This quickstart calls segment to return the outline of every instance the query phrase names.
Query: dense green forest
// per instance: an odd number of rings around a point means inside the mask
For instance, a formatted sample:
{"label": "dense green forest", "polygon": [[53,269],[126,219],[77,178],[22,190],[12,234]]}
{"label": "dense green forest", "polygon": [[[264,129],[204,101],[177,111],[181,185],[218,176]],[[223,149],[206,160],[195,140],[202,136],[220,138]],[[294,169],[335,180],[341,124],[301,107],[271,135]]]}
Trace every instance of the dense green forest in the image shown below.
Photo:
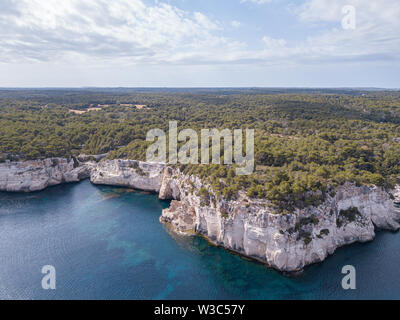
{"label": "dense green forest", "polygon": [[[108,153],[108,158],[130,158],[144,160],[148,144],[145,140],[148,129],[159,128],[167,132],[169,121],[178,120],[179,129],[190,128],[199,131],[204,128],[255,129],[256,171],[252,176],[235,176],[235,168],[215,165],[194,165],[180,166],[185,172],[199,175],[211,183],[215,192],[233,199],[239,190],[244,190],[252,197],[267,197],[283,209],[293,209],[322,201],[335,185],[350,181],[360,184],[374,184],[388,188],[393,187],[400,172],[400,91],[346,90],[232,89],[151,89],[13,90],[0,90],[0,161],[22,159],[35,159],[49,157]],[[70,110],[83,111],[100,106],[101,110],[77,114]],[[135,104],[148,106],[139,110]]]}

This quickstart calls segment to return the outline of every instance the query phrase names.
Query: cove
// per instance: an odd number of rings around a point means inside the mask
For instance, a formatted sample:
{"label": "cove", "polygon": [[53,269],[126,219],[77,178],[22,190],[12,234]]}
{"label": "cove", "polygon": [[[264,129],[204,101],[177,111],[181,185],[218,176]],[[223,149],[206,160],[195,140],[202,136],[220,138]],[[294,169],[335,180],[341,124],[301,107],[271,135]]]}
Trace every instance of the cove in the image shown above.
{"label": "cove", "polygon": [[[158,199],[156,195],[119,188],[93,185],[87,180],[80,183],[53,187],[37,193],[23,194],[0,193],[0,299],[373,299],[400,299],[400,273],[400,240],[398,235],[388,232],[378,232],[376,239],[368,244],[357,244],[342,248],[322,263],[308,267],[302,274],[296,277],[288,277],[261,264],[244,259],[221,248],[213,246],[200,237],[181,237],[171,232],[158,221],[162,209],[168,207],[169,203]],[[53,265],[57,271],[57,289],[53,291],[41,289],[41,270],[44,265]],[[342,275],[341,270],[344,265],[354,265],[357,271],[357,290],[344,291],[341,286]]]}

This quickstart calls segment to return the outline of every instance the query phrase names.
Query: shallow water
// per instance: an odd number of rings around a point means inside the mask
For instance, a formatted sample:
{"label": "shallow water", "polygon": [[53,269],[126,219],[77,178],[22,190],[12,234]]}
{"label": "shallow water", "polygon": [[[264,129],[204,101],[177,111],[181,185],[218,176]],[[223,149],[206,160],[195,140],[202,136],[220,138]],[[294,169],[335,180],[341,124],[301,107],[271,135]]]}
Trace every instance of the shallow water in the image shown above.
{"label": "shallow water", "polygon": [[[373,243],[357,244],[340,249],[324,262],[307,268],[304,273],[296,277],[287,277],[258,263],[246,260],[221,248],[210,245],[200,237],[180,237],[173,234],[158,221],[162,209],[169,206],[168,202],[161,201],[154,195],[117,188],[91,185],[88,180],[78,184],[57,186],[38,193],[26,194],[16,194],[0,193],[0,299],[226,299],[356,299],[361,298],[400,299],[400,234],[380,231]],[[357,269],[357,290],[346,291],[341,288],[342,266],[351,264]],[[43,290],[41,286],[42,277],[41,270],[44,265],[53,265],[56,269],[57,290]]]}

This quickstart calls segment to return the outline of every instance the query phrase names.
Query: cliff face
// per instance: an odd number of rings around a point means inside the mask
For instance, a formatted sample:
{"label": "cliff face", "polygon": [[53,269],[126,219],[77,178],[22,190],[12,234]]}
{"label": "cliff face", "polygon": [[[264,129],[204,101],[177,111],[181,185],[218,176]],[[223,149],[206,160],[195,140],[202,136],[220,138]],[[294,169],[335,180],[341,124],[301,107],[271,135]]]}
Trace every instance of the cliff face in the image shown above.
{"label": "cliff face", "polygon": [[62,183],[77,182],[90,176],[90,167],[95,164],[88,163],[82,164],[73,159],[57,158],[52,158],[52,159],[18,162],[8,162],[0,164],[0,191],[15,192],[29,192],[42,190],[50,186],[58,185]]}
{"label": "cliff face", "polygon": [[164,172],[165,166],[164,164],[153,164],[132,160],[111,160],[109,161],[103,161],[97,164],[97,165],[91,172],[90,178],[92,183],[97,184],[120,186],[133,188],[158,193],[160,190]]}
{"label": "cliff face", "polygon": [[196,232],[205,236],[213,242],[224,247],[261,261],[281,271],[296,271],[307,265],[324,260],[328,255],[333,253],[338,247],[356,242],[364,242],[372,240],[375,236],[374,225],[381,228],[392,230],[399,230],[400,212],[395,206],[390,194],[377,187],[358,187],[349,183],[337,188],[335,196],[329,197],[320,207],[310,207],[302,210],[298,210],[292,214],[280,215],[275,214],[268,201],[248,199],[244,194],[240,194],[238,199],[234,201],[216,200],[211,193],[208,199],[189,192],[192,188],[199,190],[203,185],[198,179],[185,176],[175,171],[164,176],[163,184],[161,190],[169,190],[164,194],[160,193],[160,198],[171,198],[173,194],[181,194],[181,201],[173,201],[171,207],[163,211],[160,221],[170,224],[177,232],[184,233]]}
{"label": "cliff face", "polygon": [[130,160],[118,160],[82,163],[75,160],[59,159],[48,159],[41,161],[33,161],[0,164],[0,191],[34,191],[65,182],[73,182],[90,177],[91,183],[129,187],[159,193],[160,199],[173,199],[170,208],[163,210],[160,221],[169,224],[177,233],[190,234],[197,233],[207,237],[210,241],[229,249],[259,260],[281,271],[296,271],[309,264],[321,261],[334,252],[338,247],[359,241],[363,242],[372,240],[375,235],[374,226],[385,229],[396,230],[400,227],[400,210],[393,203],[400,200],[400,187],[395,194],[395,201],[388,192],[376,187],[358,187],[349,183],[337,188],[335,194],[328,197],[324,203],[317,207],[310,207],[285,215],[276,214],[268,201],[249,199],[241,192],[236,200],[229,201],[214,196],[210,190],[209,195],[199,195],[198,191],[203,187],[208,188],[199,178],[184,175],[179,170],[160,164],[153,164]]}
{"label": "cliff face", "polygon": [[99,184],[121,186],[159,193],[164,173],[165,165],[161,164],[152,164],[130,160],[117,160],[97,162],[91,161],[82,162],[76,159],[54,158],[42,160],[13,162],[0,163],[0,191],[13,192],[28,192],[39,191],[51,186],[57,185],[63,183],[77,182],[90,177],[92,183]]}

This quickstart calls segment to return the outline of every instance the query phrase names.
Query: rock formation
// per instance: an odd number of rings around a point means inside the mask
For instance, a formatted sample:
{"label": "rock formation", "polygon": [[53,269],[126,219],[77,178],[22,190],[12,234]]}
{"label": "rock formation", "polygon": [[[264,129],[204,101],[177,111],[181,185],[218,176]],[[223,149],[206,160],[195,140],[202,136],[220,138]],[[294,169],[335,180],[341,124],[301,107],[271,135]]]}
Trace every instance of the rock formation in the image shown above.
{"label": "rock formation", "polygon": [[[131,160],[104,160],[100,162],[80,162],[74,159],[57,159],[43,160],[0,164],[0,191],[26,192],[42,190],[47,187],[65,182],[74,182],[90,177],[92,183],[127,187],[159,193],[160,199],[172,199],[170,208],[163,210],[160,221],[168,224],[177,232],[183,234],[201,234],[216,244],[258,260],[282,271],[297,271],[312,263],[322,261],[339,247],[356,242],[371,241],[375,236],[375,227],[397,231],[400,227],[400,211],[394,203],[400,201],[400,187],[390,192],[374,186],[358,186],[348,183],[336,188],[335,192],[328,195],[324,203],[317,207],[311,206],[304,209],[297,209],[294,213],[277,214],[270,201],[250,199],[241,191],[236,199],[229,201],[213,194],[212,190],[197,177],[184,175],[178,169],[159,164],[142,162]],[[201,188],[208,188],[208,195],[199,194]]]}
{"label": "rock formation", "polygon": [[[396,230],[400,229],[400,210],[395,205],[391,194],[378,187],[358,187],[350,182],[336,188],[334,195],[328,197],[321,206],[298,209],[292,214],[277,214],[269,201],[248,199],[244,193],[240,193],[238,199],[229,201],[214,196],[210,190],[208,199],[203,199],[195,193],[204,186],[200,180],[194,177],[187,177],[176,170],[164,177],[161,191],[166,190],[166,194],[160,193],[160,198],[173,198],[174,193],[182,195],[180,201],[172,201],[171,207],[163,211],[160,221],[170,224],[179,233],[195,232],[203,235],[216,244],[263,262],[281,271],[297,271],[310,264],[322,261],[339,247],[356,242],[364,242],[373,240],[375,236],[375,226],[383,229]],[[190,192],[194,188],[196,192]]]}
{"label": "rock formation", "polygon": [[91,167],[95,165],[94,163],[81,163],[75,159],[55,158],[50,159],[19,162],[10,162],[0,163],[0,191],[15,192],[28,192],[39,191],[51,186],[57,185],[63,183],[77,182],[90,176]]}
{"label": "rock formation", "polygon": [[119,186],[126,187],[159,193],[163,178],[165,166],[164,164],[153,164],[132,160],[110,160],[100,162],[91,172],[90,178],[92,183],[97,184]]}

